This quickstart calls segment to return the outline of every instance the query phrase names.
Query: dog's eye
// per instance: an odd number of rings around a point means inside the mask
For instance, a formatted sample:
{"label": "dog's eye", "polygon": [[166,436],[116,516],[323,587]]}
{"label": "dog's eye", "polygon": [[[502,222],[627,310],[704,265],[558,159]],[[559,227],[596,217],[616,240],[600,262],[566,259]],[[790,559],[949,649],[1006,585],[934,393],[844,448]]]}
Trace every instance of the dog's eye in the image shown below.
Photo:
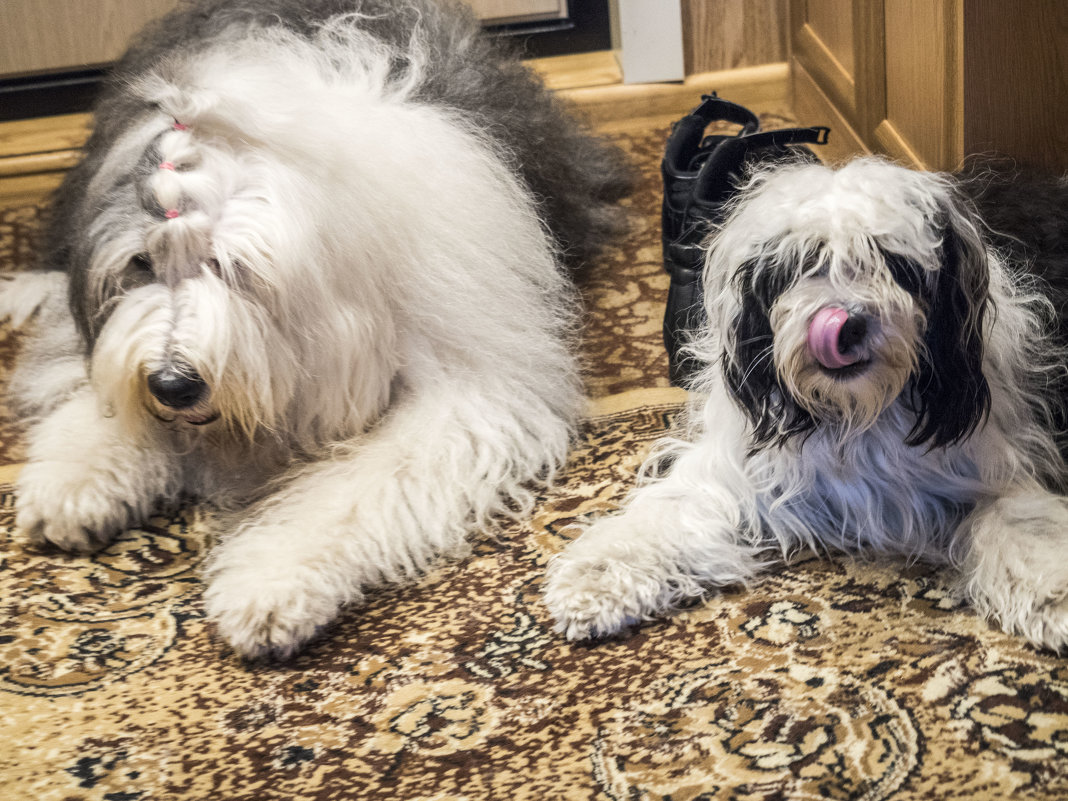
{"label": "dog's eye", "polygon": [[132,273],[140,277],[154,277],[153,266],[150,257],[146,254],[137,254],[130,259],[129,265]]}
{"label": "dog's eye", "polygon": [[117,279],[117,286],[121,291],[126,292],[151,284],[157,280],[150,257],[146,254],[138,254],[130,258],[125,269]]}

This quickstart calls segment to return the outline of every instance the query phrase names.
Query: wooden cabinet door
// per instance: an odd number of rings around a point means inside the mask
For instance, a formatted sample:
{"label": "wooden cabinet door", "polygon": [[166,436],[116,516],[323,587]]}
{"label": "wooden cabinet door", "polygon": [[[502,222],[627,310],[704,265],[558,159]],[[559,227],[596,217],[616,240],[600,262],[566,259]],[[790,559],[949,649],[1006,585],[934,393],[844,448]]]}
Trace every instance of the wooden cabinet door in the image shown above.
{"label": "wooden cabinet door", "polygon": [[864,133],[874,127],[870,109],[881,101],[871,95],[879,83],[877,74],[883,54],[872,50],[864,36],[874,17],[882,13],[882,1],[862,2],[858,0],[790,0],[792,93],[795,113],[803,124],[825,124],[831,127],[832,133],[827,147],[820,150],[834,160],[869,150]]}
{"label": "wooden cabinet door", "polygon": [[963,109],[960,78],[960,4],[954,0],[884,0],[883,31],[885,74],[882,106],[873,110],[879,119],[871,135],[877,149],[904,161],[929,169],[951,169],[957,166],[963,155],[962,121]]}
{"label": "wooden cabinet door", "polygon": [[865,152],[879,151],[916,166],[938,169],[954,167],[962,155],[960,57],[961,6],[959,0],[791,0],[795,111],[804,124],[824,123],[833,127],[829,153],[838,158]]}

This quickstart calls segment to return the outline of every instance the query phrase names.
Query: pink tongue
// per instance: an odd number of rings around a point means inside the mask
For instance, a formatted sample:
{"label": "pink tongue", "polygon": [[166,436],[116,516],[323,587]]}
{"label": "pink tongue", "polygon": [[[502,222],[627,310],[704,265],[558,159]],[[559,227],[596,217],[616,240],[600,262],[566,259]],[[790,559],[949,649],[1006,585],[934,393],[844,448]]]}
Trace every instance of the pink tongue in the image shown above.
{"label": "pink tongue", "polygon": [[809,349],[820,364],[829,369],[839,369],[855,363],[860,359],[856,354],[840,353],[838,345],[841,332],[849,316],[846,310],[834,307],[825,307],[816,314],[810,323],[807,340]]}

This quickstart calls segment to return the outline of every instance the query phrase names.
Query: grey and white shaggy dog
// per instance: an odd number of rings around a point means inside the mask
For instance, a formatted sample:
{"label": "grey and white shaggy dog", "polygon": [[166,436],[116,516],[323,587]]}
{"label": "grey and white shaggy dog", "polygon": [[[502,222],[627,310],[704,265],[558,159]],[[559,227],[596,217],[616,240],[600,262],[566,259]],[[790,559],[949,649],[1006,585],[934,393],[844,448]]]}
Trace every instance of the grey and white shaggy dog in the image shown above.
{"label": "grey and white shaggy dog", "polygon": [[537,488],[563,462],[583,397],[572,342],[578,312],[569,272],[619,228],[618,200],[629,180],[616,151],[587,136],[521,63],[483,35],[470,11],[450,0],[206,0],[187,4],[147,28],[119,64],[95,112],[95,127],[82,163],[68,174],[51,211],[41,271],[8,283],[3,310],[22,317],[40,306],[12,388],[17,409],[29,420],[28,462],[17,481],[17,526],[33,541],[80,552],[98,547],[163,507],[190,496],[214,500],[234,515],[206,562],[206,608],[222,635],[241,655],[289,655],[370,588],[411,577],[440,555],[461,553],[470,531],[530,510]]}
{"label": "grey and white shaggy dog", "polygon": [[598,520],[550,564],[545,598],[561,632],[574,639],[608,635],[725,586],[750,582],[780,559],[802,549],[901,555],[951,566],[960,593],[982,614],[1039,646],[1068,647],[1068,473],[1063,456],[1068,282],[1068,180],[1027,181],[974,171],[964,178],[916,171],[868,157],[835,169],[817,164],[772,167],[754,175],[708,246],[705,272],[707,327],[693,346],[704,367],[685,438],[661,442],[644,467],[646,475],[620,514]]}

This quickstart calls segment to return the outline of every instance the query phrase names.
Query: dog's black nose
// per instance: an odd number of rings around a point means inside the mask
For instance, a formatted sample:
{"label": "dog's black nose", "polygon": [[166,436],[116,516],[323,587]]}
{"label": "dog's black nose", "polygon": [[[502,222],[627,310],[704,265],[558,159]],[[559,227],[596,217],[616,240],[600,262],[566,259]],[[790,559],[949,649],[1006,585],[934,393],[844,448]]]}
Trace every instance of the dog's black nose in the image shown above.
{"label": "dog's black nose", "polygon": [[168,407],[176,409],[190,408],[203,399],[207,392],[208,386],[194,370],[182,371],[170,368],[165,369],[152,373],[147,377],[147,385],[150,392],[159,402]]}
{"label": "dog's black nose", "polygon": [[851,313],[843,324],[839,333],[837,346],[840,353],[845,354],[864,341],[868,330],[868,321],[864,315]]}

